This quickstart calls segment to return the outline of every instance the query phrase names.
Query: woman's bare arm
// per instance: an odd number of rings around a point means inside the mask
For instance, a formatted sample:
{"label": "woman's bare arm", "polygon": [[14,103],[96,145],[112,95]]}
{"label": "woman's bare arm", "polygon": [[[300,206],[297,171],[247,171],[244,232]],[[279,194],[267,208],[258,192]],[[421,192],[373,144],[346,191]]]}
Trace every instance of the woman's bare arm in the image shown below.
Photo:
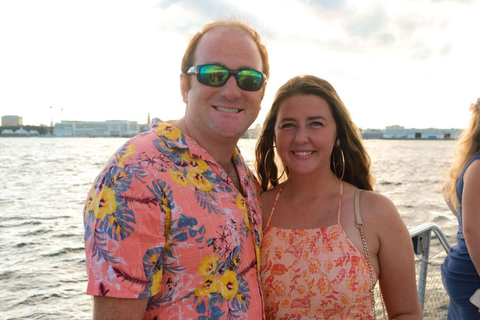
{"label": "woman's bare arm", "polygon": [[464,237],[466,242],[468,251],[479,276],[480,274],[480,159],[472,163],[467,169],[464,175],[464,185],[462,199],[462,208],[463,230]]}
{"label": "woman's bare arm", "polygon": [[414,255],[412,242],[408,230],[393,203],[382,195],[375,211],[378,212],[379,219],[376,226],[380,244],[378,255],[380,270],[380,285],[390,319],[422,319],[422,315],[417,293],[416,284]]}

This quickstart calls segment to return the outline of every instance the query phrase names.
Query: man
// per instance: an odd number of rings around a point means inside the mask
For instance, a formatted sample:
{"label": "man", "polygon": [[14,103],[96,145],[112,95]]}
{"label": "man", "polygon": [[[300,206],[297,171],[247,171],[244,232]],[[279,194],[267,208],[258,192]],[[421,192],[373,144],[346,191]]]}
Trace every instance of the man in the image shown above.
{"label": "man", "polygon": [[235,146],[239,139],[258,116],[269,70],[267,51],[254,30],[237,21],[221,20],[204,27],[190,42],[182,61],[181,90],[186,107],[185,117],[173,123],[157,123],[150,132],[138,135],[125,144],[110,160],[94,183],[85,207],[85,231],[88,280],[87,294],[94,295],[94,319],[263,319],[263,306],[258,275],[258,260],[261,235],[261,216],[258,184]]}

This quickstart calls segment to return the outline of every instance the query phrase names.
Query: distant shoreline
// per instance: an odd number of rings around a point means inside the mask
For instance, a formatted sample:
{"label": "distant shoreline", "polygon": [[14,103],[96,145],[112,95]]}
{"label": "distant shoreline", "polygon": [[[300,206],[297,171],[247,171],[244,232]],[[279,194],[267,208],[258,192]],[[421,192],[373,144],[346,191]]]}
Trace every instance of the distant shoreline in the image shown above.
{"label": "distant shoreline", "polygon": [[[131,138],[135,136],[67,136],[69,137],[62,136],[58,136],[36,135],[32,136],[24,135],[12,135],[8,134],[6,135],[0,135],[0,138],[60,138],[64,139],[73,138],[94,138],[92,139],[99,138]],[[373,138],[367,137],[362,137],[363,140],[397,140],[420,141],[454,141],[458,139],[454,138],[429,138],[431,137],[423,138],[391,138],[371,137]],[[240,139],[251,140],[255,140],[259,138],[242,138]]]}

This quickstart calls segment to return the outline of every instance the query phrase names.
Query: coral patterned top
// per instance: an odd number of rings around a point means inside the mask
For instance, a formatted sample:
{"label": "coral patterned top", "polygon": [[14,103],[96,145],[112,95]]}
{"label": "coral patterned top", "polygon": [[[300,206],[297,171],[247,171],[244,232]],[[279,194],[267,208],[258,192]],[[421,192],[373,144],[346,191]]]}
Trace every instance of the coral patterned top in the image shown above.
{"label": "coral patterned top", "polygon": [[[371,312],[372,303],[370,287],[368,262],[362,253],[355,247],[346,234],[340,224],[340,217],[342,201],[342,185],[340,187],[337,224],[327,227],[307,229],[282,229],[268,225],[283,187],[281,186],[274,203],[265,229],[261,249],[261,274],[265,308],[267,319],[373,319]],[[378,277],[373,270],[374,281],[378,281]]]}

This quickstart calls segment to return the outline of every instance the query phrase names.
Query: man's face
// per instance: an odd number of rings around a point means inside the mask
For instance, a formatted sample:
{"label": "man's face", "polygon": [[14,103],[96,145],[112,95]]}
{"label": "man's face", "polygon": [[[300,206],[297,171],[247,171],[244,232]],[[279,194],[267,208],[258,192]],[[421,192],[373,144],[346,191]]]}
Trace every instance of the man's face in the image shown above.
{"label": "man's face", "polygon": [[[235,77],[231,76],[222,87],[212,87],[199,83],[195,75],[182,75],[181,82],[183,101],[187,104],[186,117],[188,128],[194,139],[201,137],[203,141],[215,141],[222,140],[226,142],[232,141],[236,142],[251,125],[258,115],[265,87],[257,91],[245,91],[238,87]],[[261,71],[263,66],[259,51],[255,43],[250,37],[239,31],[225,27],[218,27],[206,33],[199,42],[195,51],[194,60],[194,65],[215,64],[234,70],[247,68]],[[190,87],[187,85],[190,80]]]}

